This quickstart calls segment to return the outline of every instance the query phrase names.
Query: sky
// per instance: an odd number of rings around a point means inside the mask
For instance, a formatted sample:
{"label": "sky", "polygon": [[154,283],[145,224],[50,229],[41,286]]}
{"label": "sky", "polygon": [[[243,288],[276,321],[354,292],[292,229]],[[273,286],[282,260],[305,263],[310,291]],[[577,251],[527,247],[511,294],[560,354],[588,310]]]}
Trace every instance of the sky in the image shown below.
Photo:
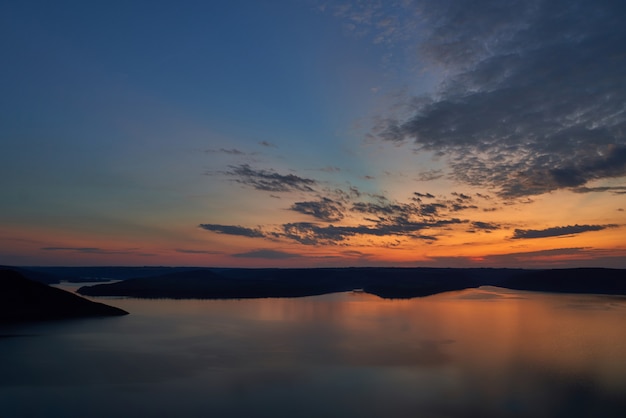
{"label": "sky", "polygon": [[0,265],[157,265],[247,267],[415,266],[436,267],[626,267],[626,24],[626,4],[621,0],[379,0],[80,1],[4,0],[0,5],[0,150]]}

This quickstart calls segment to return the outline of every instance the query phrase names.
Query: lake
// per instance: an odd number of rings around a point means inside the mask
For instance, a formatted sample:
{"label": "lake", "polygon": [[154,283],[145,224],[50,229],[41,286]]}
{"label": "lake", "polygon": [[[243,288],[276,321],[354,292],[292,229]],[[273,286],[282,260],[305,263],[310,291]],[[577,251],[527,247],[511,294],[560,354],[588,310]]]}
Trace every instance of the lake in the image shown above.
{"label": "lake", "polygon": [[626,407],[626,297],[544,294],[485,287],[408,300],[387,300],[359,292],[290,299],[189,300],[96,299],[132,312],[124,317],[63,321],[0,328],[0,417],[305,417],[621,417]]}

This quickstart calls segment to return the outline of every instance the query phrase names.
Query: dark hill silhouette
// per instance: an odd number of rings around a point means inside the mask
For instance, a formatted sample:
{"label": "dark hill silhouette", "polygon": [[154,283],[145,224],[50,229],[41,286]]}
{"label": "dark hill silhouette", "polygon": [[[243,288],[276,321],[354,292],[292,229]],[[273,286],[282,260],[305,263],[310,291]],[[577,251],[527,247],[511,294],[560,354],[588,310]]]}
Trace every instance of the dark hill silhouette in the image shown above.
{"label": "dark hill silhouette", "polygon": [[577,268],[573,269],[561,269],[549,270],[527,271],[506,280],[500,285],[509,289],[563,293],[586,293],[620,295],[626,295],[626,270],[614,269],[590,268]]}
{"label": "dark hill silhouette", "polygon": [[100,303],[93,302],[63,290],[51,287],[45,284],[33,281],[28,279],[16,271],[4,269],[0,269],[0,322],[13,322],[88,317],[103,316],[116,316],[128,314],[123,310]]}
{"label": "dark hill silhouette", "polygon": [[29,279],[49,284],[59,283],[65,281],[77,283],[84,282],[91,282],[117,280],[123,280],[132,278],[158,276],[158,275],[178,273],[198,269],[191,267],[169,267],[155,266],[133,267],[120,267],[102,266],[80,267],[48,266],[30,266],[24,267],[4,266],[0,266],[0,269],[3,268],[17,271]]}

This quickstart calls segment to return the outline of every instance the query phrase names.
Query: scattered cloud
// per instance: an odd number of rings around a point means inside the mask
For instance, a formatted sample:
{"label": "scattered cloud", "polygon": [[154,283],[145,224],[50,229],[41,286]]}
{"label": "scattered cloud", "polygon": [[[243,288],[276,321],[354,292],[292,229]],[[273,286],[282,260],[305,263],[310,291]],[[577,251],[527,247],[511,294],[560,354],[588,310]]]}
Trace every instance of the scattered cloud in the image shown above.
{"label": "scattered cloud", "polygon": [[603,267],[624,268],[623,260],[626,253],[622,250],[597,249],[585,247],[573,247],[571,248],[561,248],[486,255],[482,257],[432,257],[433,262],[426,264],[435,266],[458,267],[496,266],[507,267],[530,268],[550,268],[579,266],[584,267],[596,266]]}
{"label": "scattered cloud", "polygon": [[372,254],[361,252],[363,251],[351,250],[347,250],[339,252],[344,256],[349,257],[364,258],[368,258],[372,256]]}
{"label": "scattered cloud", "polygon": [[371,225],[362,224],[353,226],[343,225],[324,225],[308,222],[283,223],[277,230],[264,231],[245,228],[239,226],[221,225],[201,225],[202,228],[212,232],[256,238],[285,239],[297,242],[304,245],[341,245],[351,238],[356,236],[385,237],[394,237],[401,236],[428,241],[434,241],[438,238],[433,236],[420,234],[422,230],[435,229],[466,222],[456,218],[427,221],[411,221],[404,219],[396,219],[390,220],[382,219]]}
{"label": "scattered cloud", "polygon": [[298,254],[269,249],[260,249],[243,253],[233,254],[232,257],[241,258],[249,258],[270,259],[275,260],[280,259],[299,258],[303,255]]}
{"label": "scattered cloud", "polygon": [[239,226],[228,225],[210,224],[200,224],[199,227],[208,231],[223,234],[230,235],[243,236],[253,238],[264,237],[265,235],[259,229],[255,229]]}
{"label": "scattered cloud", "polygon": [[244,152],[235,148],[229,149],[228,149],[221,148],[216,150],[214,149],[210,149],[206,150],[207,153],[211,153],[213,154],[217,153],[222,154],[234,155],[239,156],[246,155],[248,154]]}
{"label": "scattered cloud", "polygon": [[455,197],[458,202],[462,202],[471,201],[472,199],[472,197],[463,193],[453,192],[450,194]]}
{"label": "scattered cloud", "polygon": [[380,222],[375,225],[337,226],[332,225],[324,226],[313,223],[304,222],[283,224],[281,236],[293,240],[305,245],[338,245],[350,238],[357,236],[373,236],[377,237],[398,236],[405,236],[417,239],[432,241],[436,240],[434,236],[423,235],[417,232],[431,228],[438,228],[449,225],[463,222],[458,219],[449,219],[430,222],[417,222],[403,221]]}
{"label": "scattered cloud", "polygon": [[236,166],[230,166],[231,171],[224,173],[230,176],[235,177],[235,181],[241,184],[252,187],[258,190],[273,192],[280,192],[301,191],[310,192],[314,191],[313,187],[317,184],[316,180],[300,177],[293,174],[289,174],[285,175],[277,173],[272,170],[264,170],[254,169],[247,164]]}
{"label": "scattered cloud", "polygon": [[560,226],[548,228],[540,230],[524,229],[515,229],[512,239],[529,239],[551,237],[578,234],[591,231],[600,231],[609,228],[613,228],[619,226],[614,224],[604,225],[576,225],[570,226]]}
{"label": "scattered cloud", "polygon": [[472,228],[489,232],[495,230],[501,229],[501,225],[495,223],[483,222],[479,221],[475,221],[471,223]]}
{"label": "scattered cloud", "polygon": [[224,254],[224,252],[220,251],[211,251],[203,250],[183,249],[175,249],[176,252],[187,254],[200,254],[215,255]]}
{"label": "scattered cloud", "polygon": [[614,186],[612,187],[581,187],[573,188],[572,191],[576,193],[584,193],[605,192],[610,192],[617,195],[626,194],[626,186]]}
{"label": "scattered cloud", "polygon": [[442,170],[431,170],[419,173],[418,172],[417,179],[418,181],[422,181],[427,182],[436,180],[442,178],[444,175]]}
{"label": "scattered cloud", "polygon": [[73,252],[83,254],[111,255],[126,255],[149,256],[154,256],[155,254],[141,252],[136,248],[117,250],[113,250],[96,247],[42,247],[41,250],[48,251],[56,251]]}
{"label": "scattered cloud", "polygon": [[330,173],[338,173],[342,171],[341,168],[334,166],[326,166],[322,168],[321,167],[320,171]]}
{"label": "scattered cloud", "polygon": [[343,210],[344,211],[343,205],[339,202],[334,201],[325,197],[318,201],[295,202],[290,209],[294,211],[312,216],[320,220],[328,222],[335,222],[344,218]]}
{"label": "scattered cloud", "polygon": [[[626,59],[623,49],[626,30],[621,18],[626,11],[626,3],[609,0],[590,1],[578,0],[514,0],[505,4],[498,0],[477,0],[469,7],[465,0],[421,0],[418,8],[413,1],[403,2],[407,15],[416,19],[413,26],[395,10],[371,2],[334,13],[353,24],[355,31],[364,30],[384,42],[405,42],[410,34],[420,55],[442,74],[443,79],[434,94],[410,101],[409,116],[388,115],[372,129],[372,137],[395,143],[414,142],[419,152],[429,152],[447,159],[452,179],[474,186],[491,187],[500,197],[509,198],[537,195],[564,188],[581,188],[592,180],[626,176],[626,79],[623,75]],[[384,18],[389,18],[389,25],[379,26]]]}
{"label": "scattered cloud", "polygon": [[[366,37],[376,44],[382,44],[389,48],[393,48],[395,44],[410,40],[414,37],[418,30],[419,9],[416,2],[412,0],[404,0],[400,2],[361,1],[357,2],[322,2],[318,8],[321,12],[327,12],[343,20],[343,27],[345,31],[360,39]],[[377,91],[376,87],[372,89]]]}
{"label": "scattered cloud", "polygon": [[278,148],[276,144],[266,141],[262,141],[258,142],[258,144],[264,147],[274,148]]}
{"label": "scattered cloud", "polygon": [[[255,238],[263,238],[274,241],[285,240],[307,245],[347,245],[350,239],[356,237],[377,237],[386,238],[384,243],[377,239],[378,245],[389,247],[401,245],[400,237],[432,242],[437,240],[437,230],[444,230],[458,224],[469,224],[471,229],[487,232],[501,228],[498,224],[463,219],[453,216],[468,209],[477,209],[478,205],[466,204],[474,201],[474,196],[456,191],[448,197],[444,196],[438,197],[432,194],[416,192],[410,197],[408,203],[391,200],[384,195],[361,192],[351,185],[348,190],[336,189],[322,189],[327,196],[318,195],[318,200],[295,202],[288,209],[292,211],[311,216],[320,222],[287,222],[277,225],[269,225],[253,228],[236,225],[208,224],[198,225],[203,229],[217,233]],[[262,178],[275,177],[263,172]],[[294,184],[291,179],[288,184]]]}

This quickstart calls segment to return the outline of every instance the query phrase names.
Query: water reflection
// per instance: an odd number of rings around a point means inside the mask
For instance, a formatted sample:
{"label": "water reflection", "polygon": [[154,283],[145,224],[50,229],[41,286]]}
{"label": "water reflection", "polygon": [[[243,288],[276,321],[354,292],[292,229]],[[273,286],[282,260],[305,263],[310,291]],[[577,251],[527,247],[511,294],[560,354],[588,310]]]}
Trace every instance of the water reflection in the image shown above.
{"label": "water reflection", "polygon": [[0,416],[83,416],[87,409],[90,416],[219,416],[223,417],[288,416],[386,417],[555,416],[619,416],[626,405],[626,299],[612,297],[577,295],[549,295],[484,288],[409,300],[384,300],[360,292],[296,299],[200,301],[112,299],[106,301],[133,313],[126,317],[32,325],[0,330],[0,335],[31,335],[0,339]]}

